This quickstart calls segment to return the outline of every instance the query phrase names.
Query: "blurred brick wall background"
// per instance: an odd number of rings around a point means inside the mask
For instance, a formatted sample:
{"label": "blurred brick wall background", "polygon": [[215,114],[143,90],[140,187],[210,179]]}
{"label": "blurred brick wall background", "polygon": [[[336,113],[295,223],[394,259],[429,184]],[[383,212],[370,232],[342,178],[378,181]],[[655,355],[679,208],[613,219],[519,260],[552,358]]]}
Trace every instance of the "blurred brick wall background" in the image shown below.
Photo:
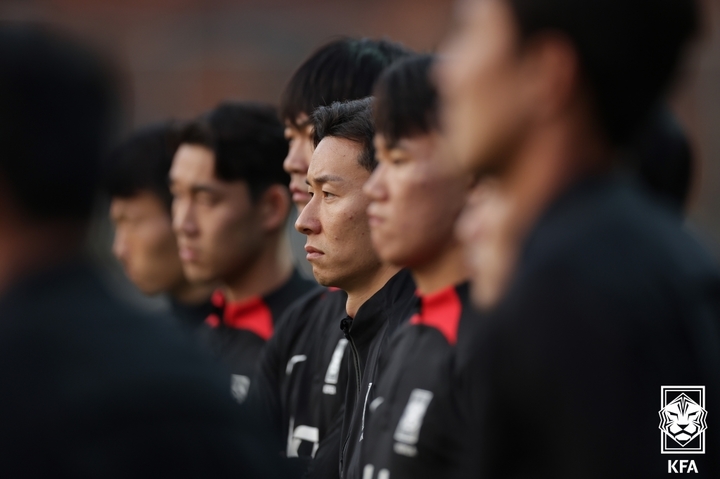
{"label": "blurred brick wall background", "polygon": [[[284,85],[292,72],[309,53],[322,43],[338,35],[386,36],[416,49],[431,50],[438,45],[451,23],[453,2],[445,0],[60,0],[1,0],[0,19],[33,18],[61,26],[91,39],[118,59],[126,74],[127,128],[169,118],[189,118],[228,98],[265,100],[276,103]],[[705,31],[702,43],[688,65],[680,88],[673,98],[672,104],[689,132],[698,155],[698,163],[691,214],[694,223],[720,254],[720,1],[705,0]]]}

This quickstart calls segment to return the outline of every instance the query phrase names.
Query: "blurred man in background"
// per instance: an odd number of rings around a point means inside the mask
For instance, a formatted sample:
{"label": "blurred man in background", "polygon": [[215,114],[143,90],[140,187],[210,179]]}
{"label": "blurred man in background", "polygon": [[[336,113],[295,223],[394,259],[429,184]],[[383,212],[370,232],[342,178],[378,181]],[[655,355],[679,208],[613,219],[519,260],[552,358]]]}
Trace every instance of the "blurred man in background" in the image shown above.
{"label": "blurred man in background", "polygon": [[365,418],[365,427],[361,444],[363,479],[389,478],[443,478],[458,466],[458,453],[462,445],[459,433],[464,421],[453,406],[453,355],[457,341],[464,339],[466,324],[476,319],[469,295],[465,263],[461,246],[454,236],[454,226],[470,190],[471,179],[448,163],[445,141],[439,130],[437,93],[429,78],[433,57],[428,54],[398,61],[384,72],[376,85],[374,109],[378,166],[363,188],[371,201],[368,210],[373,243],[378,254],[385,262],[410,269],[416,284],[418,299],[412,312],[393,337],[383,358]]}
{"label": "blurred man in background", "polygon": [[695,168],[693,156],[693,151],[686,133],[668,107],[664,106],[655,113],[648,124],[644,127],[634,145],[629,149],[627,160],[637,168],[639,176],[650,192],[662,203],[683,217],[688,206]]}
{"label": "blurred man in background", "polygon": [[[268,343],[262,357],[251,393],[253,407],[262,411],[264,420],[287,443],[285,455],[307,461],[316,456],[320,443],[328,441],[339,412],[344,405],[347,382],[347,340],[338,325],[346,315],[347,294],[343,291],[319,288],[315,294],[309,295],[290,311],[282,326]],[[406,55],[408,51],[399,45],[386,41],[344,38],[325,45],[312,54],[291,78],[283,95],[281,110],[285,123],[285,135],[291,143],[283,168],[291,175],[290,187],[296,207],[301,211],[309,199],[306,174],[314,148],[312,123],[309,116],[317,106],[327,105],[335,101],[358,99],[368,96],[380,72],[396,58]],[[312,462],[313,474],[319,478],[337,474],[337,448],[333,448],[334,456],[324,447],[317,460]]]}
{"label": "blurred man in background", "polygon": [[[468,445],[466,477],[658,477],[674,470],[672,458],[703,445],[708,452],[718,448],[713,436],[699,431],[720,426],[709,412],[707,425],[701,412],[720,408],[720,275],[714,261],[672,214],[617,168],[621,150],[631,144],[665,94],[698,21],[696,4],[690,0],[611,0],[575,2],[563,0],[474,0],[462,3],[459,27],[446,49],[447,60],[439,71],[447,131],[461,169],[494,178],[491,201],[464,218],[459,232],[471,249],[474,297],[488,312],[467,349],[457,358],[462,372],[458,385],[468,422],[464,442]],[[704,478],[718,475],[717,454],[699,454],[683,457]],[[677,432],[688,426],[688,412],[694,411],[692,435]],[[669,409],[682,402],[679,413]]]}
{"label": "blurred man in background", "polygon": [[274,107],[255,103],[224,103],[202,118],[186,126],[181,133],[170,172],[170,186],[173,197],[173,225],[178,239],[179,251],[186,277],[193,282],[219,281],[223,286],[213,296],[212,301],[218,312],[208,317],[208,340],[215,353],[233,374],[232,392],[241,403],[247,394],[252,374],[265,343],[273,334],[277,319],[291,303],[316,286],[313,282],[302,278],[293,267],[285,226],[291,206],[287,185],[289,178],[281,166],[287,152],[287,144]]}
{"label": "blurred man in background", "polygon": [[296,71],[286,87],[281,100],[280,115],[285,124],[285,135],[290,143],[289,151],[284,163],[284,168],[291,177],[290,190],[299,212],[310,201],[305,180],[314,149],[313,138],[313,127],[309,117],[317,107],[329,105],[334,102],[360,99],[369,96],[378,77],[385,68],[397,59],[406,55],[410,52],[399,44],[384,40],[345,38],[324,45],[311,55]]}
{"label": "blurred man in background", "polygon": [[170,122],[140,129],[113,150],[109,162],[106,182],[106,190],[111,198],[110,217],[114,226],[113,254],[120,262],[129,279],[146,295],[168,294],[173,315],[184,325],[193,329],[202,324],[211,312],[210,296],[214,288],[213,284],[188,282],[184,275],[172,226],[171,209],[172,198],[168,184],[168,174],[173,159],[175,129]]}
{"label": "blurred man in background", "polygon": [[230,477],[240,470],[252,477],[279,474],[276,460],[270,462],[260,440],[250,437],[243,428],[227,389],[225,377],[216,373],[210,361],[190,346],[185,335],[119,301],[106,289],[100,276],[81,252],[99,181],[99,160],[112,127],[116,98],[110,72],[96,56],[63,36],[33,27],[7,24],[0,25],[0,172],[0,382],[4,387],[0,400],[0,470],[3,477]]}

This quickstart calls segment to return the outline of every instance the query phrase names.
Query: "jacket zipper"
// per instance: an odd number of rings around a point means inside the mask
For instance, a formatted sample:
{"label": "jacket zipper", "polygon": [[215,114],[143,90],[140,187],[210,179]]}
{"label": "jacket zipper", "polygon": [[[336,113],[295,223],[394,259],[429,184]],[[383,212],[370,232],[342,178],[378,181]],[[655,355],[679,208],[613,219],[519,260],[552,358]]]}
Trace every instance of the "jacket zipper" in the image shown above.
{"label": "jacket zipper", "polygon": [[355,343],[353,338],[350,334],[350,330],[352,323],[352,319],[346,318],[341,321],[341,328],[346,338],[350,344],[353,360],[353,364],[355,373],[355,377],[357,390],[357,397],[360,397],[361,393],[361,378],[359,354]]}
{"label": "jacket zipper", "polygon": [[[361,384],[362,378],[361,378],[359,354],[353,338],[350,333],[353,319],[348,317],[347,317],[342,320],[340,325],[345,337],[349,342],[353,360],[353,365],[355,373],[355,378],[357,390],[356,401],[357,402],[361,396]],[[344,477],[344,459],[345,459],[349,436],[344,439],[341,450],[339,470],[341,479]]]}

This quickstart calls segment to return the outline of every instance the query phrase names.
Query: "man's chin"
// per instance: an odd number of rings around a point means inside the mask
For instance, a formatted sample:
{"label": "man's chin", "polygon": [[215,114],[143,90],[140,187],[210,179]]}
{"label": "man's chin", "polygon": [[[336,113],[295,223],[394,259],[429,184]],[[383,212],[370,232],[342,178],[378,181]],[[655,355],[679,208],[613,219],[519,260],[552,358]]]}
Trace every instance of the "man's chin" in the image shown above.
{"label": "man's chin", "polygon": [[337,282],[337,278],[336,278],[317,268],[313,264],[313,275],[318,284],[325,287],[330,287],[339,288]]}
{"label": "man's chin", "polygon": [[168,291],[165,289],[159,288],[153,285],[139,284],[133,281],[133,283],[144,296],[153,297]]}
{"label": "man's chin", "polygon": [[198,284],[206,284],[214,282],[216,278],[206,270],[195,266],[191,266],[183,265],[183,273],[186,279],[189,283]]}

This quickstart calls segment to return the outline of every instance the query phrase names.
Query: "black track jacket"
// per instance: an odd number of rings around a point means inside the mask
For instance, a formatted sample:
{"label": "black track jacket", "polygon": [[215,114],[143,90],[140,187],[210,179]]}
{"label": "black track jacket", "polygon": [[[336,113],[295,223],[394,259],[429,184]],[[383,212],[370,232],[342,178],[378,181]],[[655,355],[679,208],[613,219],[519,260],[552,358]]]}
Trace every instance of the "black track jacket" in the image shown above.
{"label": "black track jacket", "polygon": [[[696,467],[689,476],[701,478],[719,478],[720,433],[720,270],[712,258],[683,227],[680,221],[646,196],[634,183],[622,177],[611,175],[586,180],[567,191],[541,216],[524,245],[512,283],[502,303],[484,315],[468,349],[458,348],[459,367],[464,371],[458,391],[468,393],[465,440],[470,460],[464,478],[649,478],[670,477],[684,466],[687,474],[691,460]],[[700,447],[700,435],[682,447],[660,427],[672,425],[670,433],[700,422],[699,405],[706,411],[705,454],[691,454],[689,448]],[[679,399],[680,389],[698,406]],[[666,444],[675,449],[675,454],[662,453]],[[662,410],[677,399],[666,415]],[[694,434],[701,427],[687,429]]]}
{"label": "black track jacket", "polygon": [[297,458],[304,463],[303,470],[310,466],[314,471],[328,470],[337,475],[337,447],[329,445],[333,452],[327,455],[325,443],[344,405],[347,382],[347,340],[339,326],[345,315],[347,295],[342,291],[319,288],[309,293],[292,305],[279,321],[276,333],[268,342],[261,356],[247,403],[247,407],[261,416],[260,422],[273,431],[282,450],[277,452],[289,458]]}
{"label": "black track jacket", "polygon": [[381,358],[389,352],[390,338],[401,323],[409,318],[416,302],[414,282],[408,270],[402,270],[387,282],[385,286],[363,304],[359,309],[355,318],[346,317],[341,323],[349,343],[349,373],[347,394],[340,438],[340,474],[343,479],[362,479],[362,468],[360,454],[360,444],[363,439],[363,429],[368,407],[375,399],[375,388],[376,376]]}
{"label": "black track jacket", "polygon": [[252,376],[263,348],[274,332],[276,323],[285,310],[296,300],[318,286],[313,282],[303,278],[296,269],[289,280],[274,291],[262,297],[258,296],[239,302],[227,302],[220,289],[213,294],[212,301],[215,311],[206,320],[207,327],[200,331],[201,340],[209,346],[214,354],[232,374],[231,392],[241,404],[247,396]]}
{"label": "black track jacket", "polygon": [[416,310],[409,321],[402,324],[389,343],[389,353],[383,358],[376,385],[375,399],[370,403],[366,412],[365,428],[361,444],[363,471],[362,479],[432,479],[443,478],[459,466],[460,438],[457,431],[462,427],[462,421],[454,404],[453,373],[455,347],[458,339],[470,322],[478,321],[477,315],[468,299],[468,283],[450,286],[432,294],[416,298]]}
{"label": "black track jacket", "polygon": [[262,431],[251,431],[227,390],[227,378],[170,317],[149,315],[119,300],[105,283],[102,274],[87,261],[78,259],[23,278],[0,293],[0,477],[9,478],[199,478],[251,478],[286,477],[277,458],[265,446]]}

